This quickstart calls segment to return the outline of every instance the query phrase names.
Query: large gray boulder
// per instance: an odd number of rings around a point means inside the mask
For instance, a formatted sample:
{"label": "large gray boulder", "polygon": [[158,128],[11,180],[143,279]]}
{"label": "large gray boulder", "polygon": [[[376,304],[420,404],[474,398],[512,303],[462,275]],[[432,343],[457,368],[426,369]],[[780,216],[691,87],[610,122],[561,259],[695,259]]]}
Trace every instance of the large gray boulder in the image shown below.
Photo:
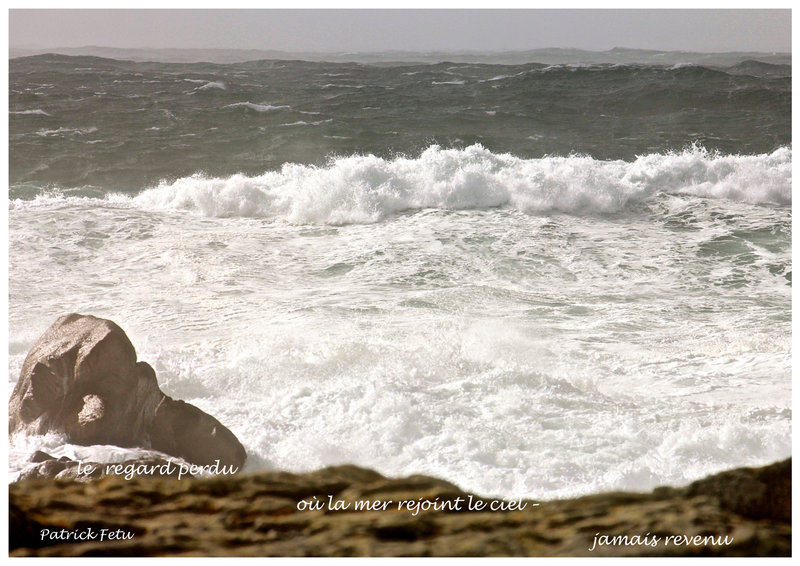
{"label": "large gray boulder", "polygon": [[189,404],[169,398],[159,389],[155,372],[147,363],[137,362],[135,349],[122,329],[111,321],[87,315],[70,314],[61,317],[42,335],[29,352],[9,402],[9,431],[42,434],[53,431],[65,434],[69,442],[82,445],[103,444],[154,449],[199,465],[211,465],[218,459],[221,465],[241,467],[246,457],[245,450],[233,433],[212,416]]}

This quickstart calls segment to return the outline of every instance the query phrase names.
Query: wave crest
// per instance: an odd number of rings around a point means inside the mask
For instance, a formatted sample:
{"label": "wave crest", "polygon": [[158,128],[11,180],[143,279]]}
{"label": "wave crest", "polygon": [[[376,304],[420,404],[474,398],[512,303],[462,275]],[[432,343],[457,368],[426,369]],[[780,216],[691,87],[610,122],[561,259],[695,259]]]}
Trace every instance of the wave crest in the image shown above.
{"label": "wave crest", "polygon": [[135,203],[148,208],[196,210],[207,216],[253,216],[279,219],[298,224],[333,224],[374,223],[399,212],[429,208],[459,210],[509,206],[528,213],[611,213],[660,193],[693,195],[708,198],[723,198],[756,204],[767,203],[782,205],[791,203],[791,148],[783,147],[770,154],[745,156],[713,154],[698,146],[679,152],[641,156],[634,161],[603,161],[581,156],[522,159],[509,154],[495,154],[478,144],[462,149],[444,149],[432,145],[417,158],[400,157],[390,160],[368,155],[334,158],[324,167],[286,163],[281,170],[252,177],[237,174],[227,178],[209,178],[198,174],[148,189],[134,198]]}

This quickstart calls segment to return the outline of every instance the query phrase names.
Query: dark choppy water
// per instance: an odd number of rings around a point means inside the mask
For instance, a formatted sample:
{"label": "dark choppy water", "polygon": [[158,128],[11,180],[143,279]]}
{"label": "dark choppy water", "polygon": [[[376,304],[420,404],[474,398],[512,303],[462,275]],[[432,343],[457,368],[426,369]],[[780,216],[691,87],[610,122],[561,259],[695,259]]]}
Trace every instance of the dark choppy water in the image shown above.
{"label": "dark choppy water", "polygon": [[[289,61],[266,61],[226,65],[134,63],[94,58],[49,55],[10,61],[10,177],[15,196],[31,196],[19,183],[52,184],[67,188],[93,186],[102,190],[136,191],[146,186],[203,171],[209,175],[259,174],[290,162],[323,165],[331,155],[373,154],[386,159],[401,154],[414,158],[431,145],[460,149],[478,143],[495,153],[510,153],[521,158],[581,154],[600,159],[632,159],[638,155],[678,150],[694,144],[726,153],[765,154],[791,143],[791,78],[755,77],[735,67],[728,72],[696,66],[661,67],[629,65],[577,66],[454,64],[380,66]],[[750,64],[745,71],[768,73],[775,65]]]}

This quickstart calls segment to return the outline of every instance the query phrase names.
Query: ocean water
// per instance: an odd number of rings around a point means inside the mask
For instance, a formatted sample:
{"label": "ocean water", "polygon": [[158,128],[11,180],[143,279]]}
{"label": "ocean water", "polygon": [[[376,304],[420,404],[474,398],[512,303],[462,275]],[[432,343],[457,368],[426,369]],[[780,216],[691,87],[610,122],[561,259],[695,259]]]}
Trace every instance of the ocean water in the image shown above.
{"label": "ocean water", "polygon": [[[10,60],[9,392],[30,346],[58,316],[73,311],[110,318],[127,331],[141,359],[155,367],[162,390],[216,416],[238,436],[249,454],[245,470],[303,471],[350,462],[393,476],[419,473],[440,476],[481,495],[551,499],[613,489],[646,490],[663,484],[679,485],[725,468],[768,463],[791,455],[791,71],[750,61],[729,69],[687,65],[618,65],[366,64],[265,61],[230,64],[135,63],[101,58],[47,55]],[[115,462],[131,452],[112,447],[79,447],[52,436],[11,438],[10,472],[18,473],[32,449]]]}

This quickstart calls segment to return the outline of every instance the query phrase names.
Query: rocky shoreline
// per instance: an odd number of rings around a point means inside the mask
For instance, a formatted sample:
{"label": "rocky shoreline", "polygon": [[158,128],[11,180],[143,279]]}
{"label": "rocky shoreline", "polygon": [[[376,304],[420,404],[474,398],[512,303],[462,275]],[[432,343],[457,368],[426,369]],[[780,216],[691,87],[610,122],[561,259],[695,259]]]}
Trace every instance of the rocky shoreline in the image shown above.
{"label": "rocky shoreline", "polygon": [[147,449],[149,456],[113,464],[77,461],[36,452],[9,491],[10,556],[741,556],[791,556],[791,459],[758,469],[743,468],[721,473],[680,488],[661,487],[648,494],[614,492],[561,501],[538,502],[489,499],[465,492],[450,482],[424,476],[390,478],[356,466],[338,466],[301,475],[279,471],[237,475],[247,456],[236,436],[211,415],[161,392],[153,368],[139,360],[125,333],[111,321],[72,313],[58,319],[31,349],[9,402],[9,432],[22,434],[56,432],[75,445],[109,444]]}
{"label": "rocky shoreline", "polygon": [[[41,479],[19,481],[9,486],[11,556],[791,556],[791,459],[761,468],[743,468],[721,473],[680,488],[659,488],[648,494],[615,492],[551,502],[511,501],[513,509],[497,510],[503,502],[472,496],[447,481],[421,476],[392,479],[355,466],[340,466],[303,474],[276,472],[188,479],[109,476],[88,481]],[[487,506],[477,512],[479,501]]]}

